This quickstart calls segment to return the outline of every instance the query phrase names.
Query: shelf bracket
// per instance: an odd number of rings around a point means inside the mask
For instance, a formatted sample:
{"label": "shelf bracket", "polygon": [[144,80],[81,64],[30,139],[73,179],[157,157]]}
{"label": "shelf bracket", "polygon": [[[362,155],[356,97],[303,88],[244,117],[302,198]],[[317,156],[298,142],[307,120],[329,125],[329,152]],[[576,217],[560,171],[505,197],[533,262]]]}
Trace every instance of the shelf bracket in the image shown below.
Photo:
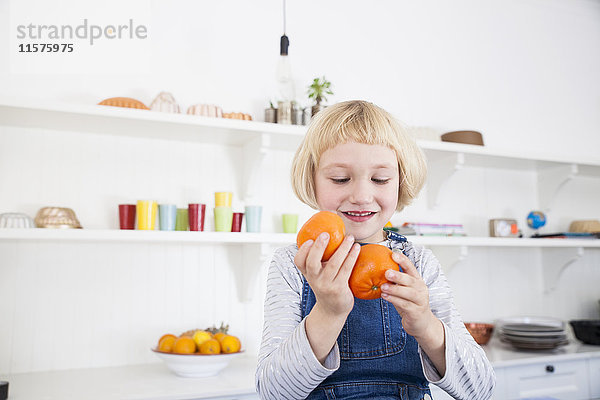
{"label": "shelf bracket", "polygon": [[584,247],[577,247],[575,248],[544,248],[542,256],[543,264],[542,263],[544,283],[544,293],[547,294],[555,290],[561,277],[567,268],[584,256]]}
{"label": "shelf bracket", "polygon": [[465,165],[465,154],[460,152],[455,154],[450,154],[442,156],[431,157],[428,167],[428,179],[427,183],[428,199],[428,205],[430,209],[436,207],[439,203],[439,193],[442,187],[451,177],[453,175]]}
{"label": "shelf bracket", "polygon": [[437,259],[438,259],[442,267],[443,271],[447,274],[451,272],[455,267],[463,261],[467,259],[468,255],[468,246],[463,245],[461,246],[430,246]]}
{"label": "shelf bracket", "polygon": [[247,243],[242,245],[242,261],[233,265],[237,292],[239,301],[245,303],[252,301],[259,278],[262,276],[263,268],[269,259],[272,252],[270,244],[262,243]]}
{"label": "shelf bracket", "polygon": [[264,161],[267,151],[270,146],[270,136],[263,133],[244,144],[243,151],[243,179],[241,183],[241,188],[240,193],[243,193],[243,199],[246,201],[259,201],[260,193],[260,189],[262,185],[261,179],[263,175],[263,169]]}
{"label": "shelf bracket", "polygon": [[550,211],[550,207],[555,197],[564,186],[568,182],[577,176],[579,172],[577,164],[567,164],[558,166],[540,169],[538,172],[538,192],[540,207],[540,209],[546,212]]}

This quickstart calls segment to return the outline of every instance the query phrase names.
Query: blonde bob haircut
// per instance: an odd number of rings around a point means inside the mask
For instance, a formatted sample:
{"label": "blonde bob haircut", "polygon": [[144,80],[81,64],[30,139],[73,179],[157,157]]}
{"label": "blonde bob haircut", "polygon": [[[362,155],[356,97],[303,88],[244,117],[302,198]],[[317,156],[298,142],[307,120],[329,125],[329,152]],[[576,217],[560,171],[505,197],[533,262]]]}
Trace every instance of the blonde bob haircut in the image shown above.
{"label": "blonde bob haircut", "polygon": [[414,200],[420,191],[426,179],[427,171],[425,157],[423,153],[403,127],[387,112],[374,104],[364,101],[354,100],[335,104],[319,112],[312,120],[305,136],[293,159],[291,170],[291,181],[294,192],[301,201],[314,209],[318,209],[315,190],[315,174],[318,168],[321,155],[327,150],[344,143],[353,142],[364,144],[382,145],[390,148],[396,153],[400,176],[398,192],[398,201],[396,210],[400,211]]}

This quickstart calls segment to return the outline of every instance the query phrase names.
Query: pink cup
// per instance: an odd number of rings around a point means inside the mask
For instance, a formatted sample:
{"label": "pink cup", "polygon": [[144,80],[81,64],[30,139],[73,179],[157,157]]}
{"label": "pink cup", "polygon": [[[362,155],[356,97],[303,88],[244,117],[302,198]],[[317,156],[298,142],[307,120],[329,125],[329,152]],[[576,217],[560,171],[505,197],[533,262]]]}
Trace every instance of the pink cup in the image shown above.
{"label": "pink cup", "polygon": [[188,205],[188,213],[189,225],[190,231],[204,231],[205,211],[206,205],[204,204],[193,203]]}
{"label": "pink cup", "polygon": [[232,222],[232,227],[231,231],[234,232],[241,232],[242,221],[243,219],[244,213],[239,212],[235,212],[233,213]]}

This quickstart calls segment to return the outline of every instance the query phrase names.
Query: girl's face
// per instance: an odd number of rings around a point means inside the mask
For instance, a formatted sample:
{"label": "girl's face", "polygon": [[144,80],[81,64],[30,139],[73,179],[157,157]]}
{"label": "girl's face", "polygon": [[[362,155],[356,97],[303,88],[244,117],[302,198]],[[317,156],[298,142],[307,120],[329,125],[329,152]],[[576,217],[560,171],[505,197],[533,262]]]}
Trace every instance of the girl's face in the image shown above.
{"label": "girl's face", "polygon": [[338,145],[327,150],[321,155],[315,178],[316,199],[320,210],[335,212],[342,217],[348,234],[352,234],[357,241],[373,243],[384,240],[383,228],[395,211],[398,201],[399,179],[398,161],[395,152],[386,146],[364,144],[353,142]]}

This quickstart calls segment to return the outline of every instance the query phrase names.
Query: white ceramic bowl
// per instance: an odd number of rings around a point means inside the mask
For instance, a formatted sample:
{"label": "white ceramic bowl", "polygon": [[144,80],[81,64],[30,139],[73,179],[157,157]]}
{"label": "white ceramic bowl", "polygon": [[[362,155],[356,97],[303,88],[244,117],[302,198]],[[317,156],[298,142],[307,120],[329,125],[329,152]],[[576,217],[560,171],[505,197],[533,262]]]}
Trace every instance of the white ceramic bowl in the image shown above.
{"label": "white ceramic bowl", "polygon": [[21,213],[4,213],[0,215],[0,228],[35,228],[35,224],[32,218],[31,218],[25,214]]}
{"label": "white ceramic bowl", "polygon": [[155,349],[151,349],[156,355],[164,361],[168,369],[178,376],[188,378],[197,378],[214,376],[227,367],[232,360],[240,356],[243,352],[227,354],[210,355],[198,354],[179,354],[160,352]]}

